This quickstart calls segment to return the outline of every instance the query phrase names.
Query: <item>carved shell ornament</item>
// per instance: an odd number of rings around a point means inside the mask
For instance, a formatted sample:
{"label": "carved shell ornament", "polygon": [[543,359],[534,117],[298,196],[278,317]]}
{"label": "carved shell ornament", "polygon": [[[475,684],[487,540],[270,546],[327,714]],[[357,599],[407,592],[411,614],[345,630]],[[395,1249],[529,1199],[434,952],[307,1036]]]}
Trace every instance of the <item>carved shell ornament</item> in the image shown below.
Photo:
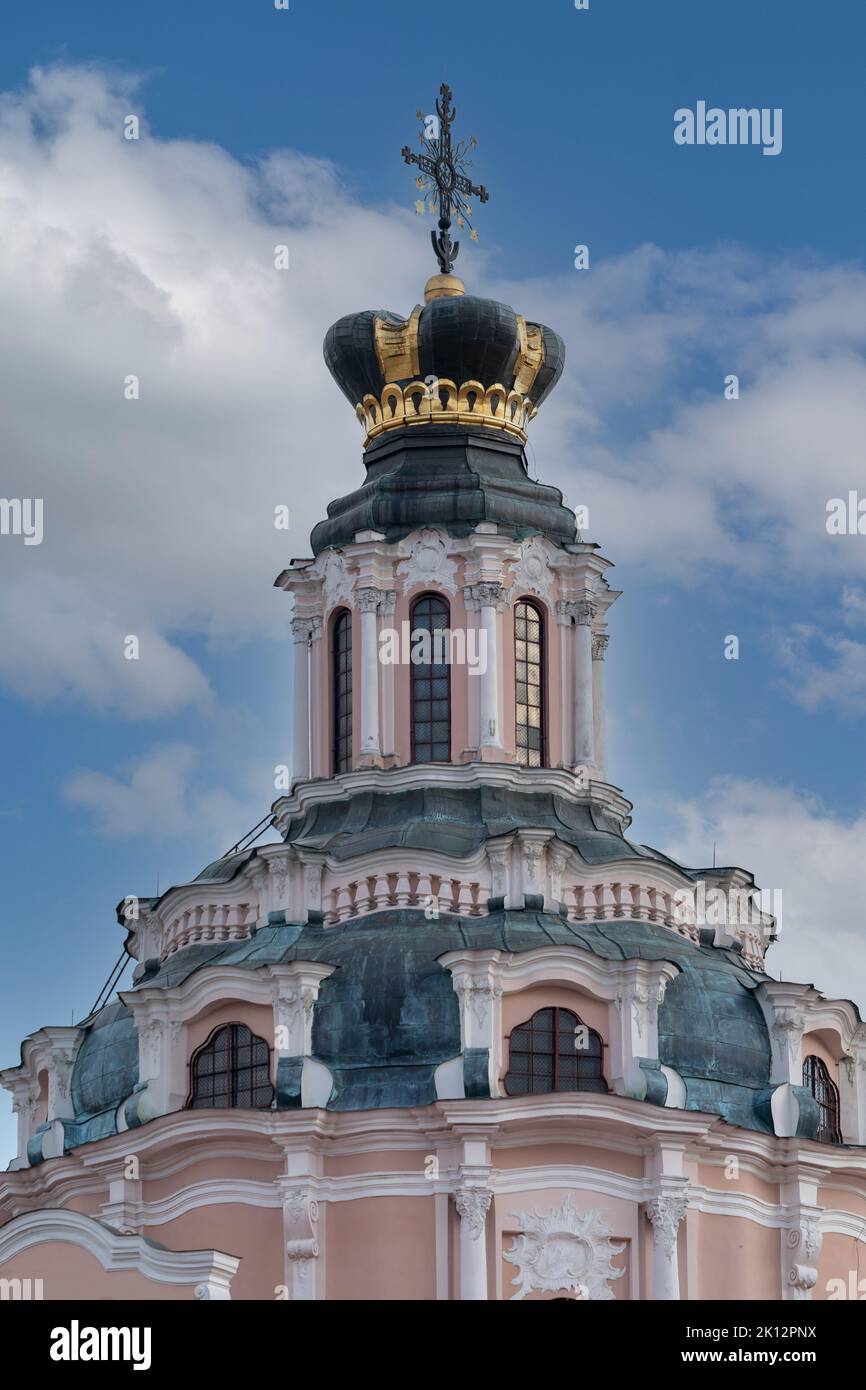
{"label": "carved shell ornament", "polygon": [[453,594],[456,593],[455,573],[457,564],[448,558],[445,540],[437,530],[427,528],[421,531],[410,542],[409,556],[398,564],[397,571],[403,578],[403,588],[404,594],[419,585],[433,583]]}
{"label": "carved shell ornament", "polygon": [[546,1213],[535,1210],[510,1214],[522,1230],[503,1257],[518,1268],[518,1273],[511,1283],[520,1286],[510,1301],[519,1301],[532,1291],[553,1292],[565,1290],[579,1293],[584,1301],[610,1300],[615,1297],[607,1282],[622,1277],[626,1270],[613,1268],[613,1258],[626,1248],[624,1244],[616,1245],[609,1239],[611,1231],[598,1209],[592,1209],[580,1215],[576,1211],[568,1195],[561,1207]]}
{"label": "carved shell ornament", "polygon": [[334,550],[328,550],[323,559],[321,568],[326,612],[341,602],[352,605],[352,581],[348,573],[345,559],[341,552]]}
{"label": "carved shell ornament", "polygon": [[510,591],[512,600],[521,593],[532,592],[551,602],[551,589],[552,573],[545,544],[541,537],[533,536],[522,543],[519,560],[511,563],[513,582]]}

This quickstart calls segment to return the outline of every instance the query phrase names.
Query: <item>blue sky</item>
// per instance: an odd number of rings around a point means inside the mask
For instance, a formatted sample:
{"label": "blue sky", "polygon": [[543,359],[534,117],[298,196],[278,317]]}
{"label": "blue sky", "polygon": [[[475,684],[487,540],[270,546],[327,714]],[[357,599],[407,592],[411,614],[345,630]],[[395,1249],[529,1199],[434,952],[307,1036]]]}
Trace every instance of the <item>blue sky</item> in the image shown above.
{"label": "blue sky", "polygon": [[[270,586],[333,497],[361,478],[358,427],[321,365],[320,338],[333,317],[367,305],[409,312],[431,270],[427,223],[410,215],[415,187],[399,155],[443,79],[454,87],[460,129],[478,135],[475,173],[492,191],[458,267],[473,289],[502,296],[564,332],[570,355],[564,380],[532,432],[532,463],[591,513],[590,534],[617,565],[608,667],[612,777],[636,803],[634,834],[697,862],[739,862],[785,894],[786,925],[769,967],[836,993],[866,996],[857,896],[866,829],[862,746],[866,690],[866,538],[826,536],[825,500],[866,486],[862,444],[866,394],[862,65],[866,20],[856,7],[775,0],[722,6],[626,1],[464,4],[451,26],[435,8],[296,1],[282,14],[265,1],[72,7],[47,0],[8,21],[0,58],[0,211],[5,267],[0,276],[4,418],[3,496],[46,496],[46,543],[29,551],[0,539],[7,600],[0,599],[0,715],[3,731],[0,1064],[12,1064],[27,1032],[85,1014],[121,947],[114,903],[192,876],[258,819],[272,801],[272,766],[288,759],[291,676],[285,598]],[[754,148],[682,148],[673,143],[673,111],[697,103],[783,108],[784,147],[775,159]],[[260,275],[270,247],[285,235],[297,269],[279,284]],[[139,669],[117,667],[117,633],[146,633]],[[140,370],[144,388],[134,416],[118,399],[117,377]],[[292,505],[293,533],[274,535],[266,515],[281,500]],[[142,114],[144,138],[135,146],[117,136],[124,111]],[[741,401],[722,401],[726,373],[741,375]],[[591,270],[573,271],[575,243],[590,245]],[[727,633],[740,636],[740,661],[722,659]],[[11,1152],[11,1123],[1,1111],[0,1149]]]}

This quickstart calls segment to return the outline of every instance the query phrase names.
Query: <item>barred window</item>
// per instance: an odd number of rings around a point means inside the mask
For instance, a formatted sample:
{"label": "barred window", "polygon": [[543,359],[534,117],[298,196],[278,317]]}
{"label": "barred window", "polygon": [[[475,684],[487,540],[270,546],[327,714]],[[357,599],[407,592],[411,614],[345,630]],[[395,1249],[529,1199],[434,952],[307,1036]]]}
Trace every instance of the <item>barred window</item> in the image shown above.
{"label": "barred window", "polygon": [[608,1089],[603,1073],[603,1043],[599,1033],[583,1024],[574,1012],[561,1008],[545,1008],[537,1012],[526,1022],[514,1028],[510,1038],[509,1070],[504,1082],[507,1095],[539,1094],[560,1091],[586,1091],[606,1093]]}
{"label": "barred window", "polygon": [[830,1077],[826,1064],[819,1056],[811,1055],[805,1059],[803,1066],[803,1085],[810,1090],[819,1107],[819,1124],[816,1137],[819,1142],[841,1144],[839,1094],[838,1089]]}
{"label": "barred window", "polygon": [[542,767],[545,761],[544,654],[544,622],[541,610],[533,602],[523,600],[516,602],[514,612],[515,638],[516,753],[518,762],[529,767]]}
{"label": "barred window", "polygon": [[191,1091],[188,1108],[265,1108],[271,1105],[274,1093],[270,1078],[270,1048],[265,1040],[252,1034],[246,1024],[234,1023],[217,1028],[204,1045],[196,1051],[191,1061]]}
{"label": "barred window", "polygon": [[331,657],[333,680],[333,726],[332,755],[333,769],[335,773],[350,771],[352,764],[352,613],[344,609],[338,613],[332,625]]}
{"label": "barred window", "polygon": [[450,609],[446,600],[436,595],[424,595],[413,604],[411,612],[411,629],[414,645],[416,632],[426,631],[431,634],[430,662],[411,663],[412,697],[412,761],[418,763],[450,760],[450,667],[446,659],[448,653],[445,639],[440,639],[441,647],[437,650],[434,633],[449,629]]}

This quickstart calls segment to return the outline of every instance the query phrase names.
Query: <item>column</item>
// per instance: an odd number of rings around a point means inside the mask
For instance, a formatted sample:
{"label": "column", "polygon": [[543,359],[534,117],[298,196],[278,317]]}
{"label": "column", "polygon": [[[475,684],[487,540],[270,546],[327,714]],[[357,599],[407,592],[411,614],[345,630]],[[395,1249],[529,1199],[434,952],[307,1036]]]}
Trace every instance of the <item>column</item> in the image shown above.
{"label": "column", "polygon": [[595,764],[603,781],[607,779],[606,721],[604,682],[604,659],[609,640],[608,634],[592,633],[592,685],[594,730]]}
{"label": "column", "polygon": [[571,612],[571,603],[561,599],[556,601],[556,619],[560,635],[560,701],[558,715],[560,727],[561,749],[561,762],[565,767],[574,766],[573,748],[573,719],[569,720],[566,716],[566,712],[571,706],[570,695],[571,678],[574,664],[571,654],[570,644],[573,639],[573,626]]}
{"label": "column", "polygon": [[13,1094],[12,1109],[17,1117],[17,1156],[11,1165],[12,1170],[29,1166],[27,1147],[35,1127],[34,1122],[39,1097],[34,1091],[35,1081],[28,1078],[16,1078],[13,1084]]}
{"label": "column", "polygon": [[680,1301],[677,1249],[678,1230],[686,1211],[687,1203],[687,1182],[678,1190],[668,1188],[645,1204],[645,1213],[653,1228],[653,1296],[655,1301]]}
{"label": "column", "polygon": [[322,688],[323,681],[327,682],[328,676],[327,663],[323,667],[321,643],[323,635],[323,619],[315,615],[310,621],[308,698],[309,706],[309,776],[328,775],[329,765],[321,766],[322,753],[323,722],[326,717],[328,702]]}
{"label": "column", "polygon": [[[484,676],[471,678],[467,674],[467,751],[477,753],[480,739],[480,686]],[[476,635],[473,640],[477,640],[480,606],[470,585],[463,588],[464,605],[467,616],[467,651],[469,642],[469,628],[472,627]],[[476,646],[476,650],[480,651],[480,647]]]}
{"label": "column", "polygon": [[380,591],[372,588],[365,588],[357,591],[361,615],[361,732],[360,753],[363,758],[378,758],[381,753],[379,722],[379,673],[377,612],[381,596]]}
{"label": "column", "polygon": [[311,635],[311,620],[307,618],[292,619],[292,632],[294,645],[292,783],[307,779],[310,774],[309,749],[310,742],[309,729],[309,650]]}
{"label": "column", "polygon": [[483,1187],[464,1187],[457,1191],[455,1201],[460,1220],[460,1296],[462,1301],[482,1301],[488,1298],[486,1236],[486,1219],[491,1203],[492,1193]]}
{"label": "column", "polygon": [[[382,728],[381,751],[386,757],[395,755],[395,665],[390,662],[382,666]],[[396,607],[396,590],[391,590],[381,593],[380,613],[384,626],[392,626]]]}
{"label": "column", "polygon": [[480,605],[481,631],[485,634],[486,658],[486,668],[481,676],[480,705],[480,723],[481,727],[480,748],[502,749],[502,736],[499,701],[498,613],[502,609],[504,593],[502,584],[484,582],[474,586],[473,595]]}
{"label": "column", "polygon": [[594,606],[587,600],[580,600],[573,605],[573,615],[575,620],[574,683],[574,765],[594,765],[593,697],[592,678],[592,636],[591,625],[595,612]]}
{"label": "column", "polygon": [[285,1296],[294,1301],[313,1301],[319,1296],[316,1285],[320,1252],[318,1237],[319,1208],[312,1185],[305,1181],[292,1185],[298,1180],[289,1175],[279,1181],[283,1199],[283,1224],[285,1259]]}
{"label": "column", "polygon": [[804,1301],[811,1300],[818,1276],[818,1265],[823,1236],[821,1229],[822,1210],[817,1204],[821,1173],[804,1165],[798,1167],[780,1186],[780,1200],[786,1211],[786,1223],[781,1232],[782,1300]]}

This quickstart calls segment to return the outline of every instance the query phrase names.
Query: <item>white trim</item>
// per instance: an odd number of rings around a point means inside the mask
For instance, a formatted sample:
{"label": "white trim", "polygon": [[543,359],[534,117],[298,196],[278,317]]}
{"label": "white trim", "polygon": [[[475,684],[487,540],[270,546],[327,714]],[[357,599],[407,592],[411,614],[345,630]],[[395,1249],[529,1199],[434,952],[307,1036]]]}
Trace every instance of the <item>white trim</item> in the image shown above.
{"label": "white trim", "polygon": [[141,1204],[142,1224],[148,1227],[168,1223],[198,1208],[226,1204],[236,1204],[259,1208],[282,1210],[283,1200],[277,1178],[270,1182],[236,1178],[209,1179],[181,1188],[168,1196]]}
{"label": "white trim", "polygon": [[[517,955],[496,950],[463,949],[444,953],[437,962],[451,972],[454,988],[460,1001],[461,1048],[489,1050],[488,1076],[491,1096],[497,1096],[506,1053],[501,996],[537,986],[570,986],[581,996],[602,1000],[609,1005],[605,1041],[609,1048],[604,1071],[616,1094],[642,1100],[647,1094],[647,1076],[640,1064],[641,1059],[658,1059],[657,1013],[668,983],[680,973],[678,965],[664,960],[606,960],[576,945],[543,947]],[[579,997],[574,1002],[579,1013]]]}
{"label": "white trim", "polygon": [[[650,1201],[659,1187],[657,1178],[650,1176],[640,1178],[579,1164],[556,1164],[490,1170],[488,1186],[496,1198],[509,1198],[530,1191],[567,1190],[640,1204]],[[428,1180],[423,1171],[384,1170],[316,1179],[311,1190],[316,1201],[341,1203],[380,1197],[438,1197],[455,1193],[463,1182],[458,1163],[440,1170],[438,1178]],[[225,1178],[209,1180],[187,1186],[164,1198],[140,1204],[141,1222],[148,1227],[166,1224],[196,1209],[225,1203],[277,1210],[282,1207],[281,1178],[272,1182]],[[791,1207],[785,1202],[771,1202],[731,1186],[729,1190],[714,1189],[691,1182],[688,1189],[688,1210],[747,1220],[769,1229],[786,1229],[791,1223]],[[863,1216],[833,1208],[822,1208],[818,1219],[821,1232],[845,1235],[866,1243]]]}
{"label": "white trim", "polygon": [[392,792],[437,786],[462,787],[492,786],[529,792],[548,791],[555,795],[563,795],[582,803],[594,803],[619,822],[624,830],[630,825],[632,805],[617,787],[600,781],[580,783],[572,771],[564,769],[534,769],[503,763],[474,762],[460,765],[410,765],[389,769],[367,768],[337,775],[330,779],[298,784],[290,793],[276,800],[272,807],[275,826],[282,834],[291,819],[303,814],[311,806],[345,799],[350,795],[372,791]]}
{"label": "white trim", "polygon": [[77,1246],[96,1258],[106,1272],[133,1271],[157,1283],[174,1286],[196,1285],[196,1297],[229,1300],[231,1281],[239,1266],[239,1258],[214,1250],[173,1251],[157,1246],[139,1235],[122,1235],[96,1219],[74,1211],[48,1209],[19,1215],[0,1229],[0,1266],[31,1247],[55,1241]]}

